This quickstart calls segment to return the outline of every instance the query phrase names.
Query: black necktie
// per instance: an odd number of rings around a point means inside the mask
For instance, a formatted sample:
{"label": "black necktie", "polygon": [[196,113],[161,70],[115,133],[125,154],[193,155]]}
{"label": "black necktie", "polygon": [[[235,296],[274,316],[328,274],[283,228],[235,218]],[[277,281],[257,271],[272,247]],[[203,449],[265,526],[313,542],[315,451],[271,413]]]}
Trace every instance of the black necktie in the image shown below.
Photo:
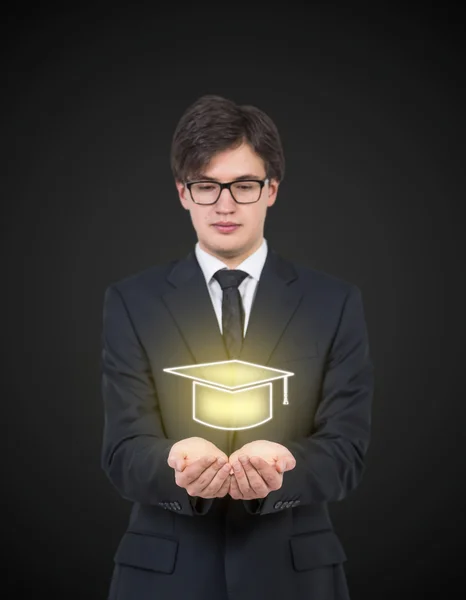
{"label": "black necktie", "polygon": [[249,274],[240,270],[236,270],[220,269],[213,276],[219,283],[223,291],[222,308],[222,323],[223,337],[230,359],[234,359],[238,357],[243,343],[244,317],[244,310],[240,293],[238,288],[241,283]]}

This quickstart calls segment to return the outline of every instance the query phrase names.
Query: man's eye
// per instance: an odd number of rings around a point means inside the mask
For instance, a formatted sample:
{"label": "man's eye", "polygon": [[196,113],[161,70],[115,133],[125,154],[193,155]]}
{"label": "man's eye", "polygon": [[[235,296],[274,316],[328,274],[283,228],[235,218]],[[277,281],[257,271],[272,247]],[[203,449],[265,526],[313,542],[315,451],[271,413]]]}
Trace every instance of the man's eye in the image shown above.
{"label": "man's eye", "polygon": [[211,191],[214,189],[215,189],[213,185],[205,184],[203,185],[199,185],[198,188],[199,190],[204,191]]}

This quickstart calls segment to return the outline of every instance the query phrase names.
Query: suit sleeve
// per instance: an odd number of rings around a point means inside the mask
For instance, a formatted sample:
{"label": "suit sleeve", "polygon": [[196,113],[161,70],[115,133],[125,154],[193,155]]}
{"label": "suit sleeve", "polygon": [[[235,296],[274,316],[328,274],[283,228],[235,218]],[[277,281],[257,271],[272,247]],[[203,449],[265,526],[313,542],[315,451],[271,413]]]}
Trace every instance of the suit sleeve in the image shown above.
{"label": "suit sleeve", "polygon": [[361,293],[358,287],[352,286],[344,302],[338,326],[327,358],[322,387],[321,398],[315,416],[312,434],[308,437],[283,442],[297,460],[295,468],[284,473],[282,488],[268,494],[266,498],[249,506],[248,512],[263,515],[298,505],[340,501],[359,485],[365,469],[365,455],[369,446],[374,377]]}
{"label": "suit sleeve", "polygon": [[102,394],[104,406],[104,428],[102,450],[102,468],[120,495],[129,501],[153,505],[190,516],[206,514],[212,504],[212,500],[192,497],[182,488],[176,484],[174,471],[167,462],[171,447],[179,440],[168,439],[164,433],[155,386],[147,356],[133,326],[130,315],[119,291],[111,286],[106,289],[104,300],[102,342]]}

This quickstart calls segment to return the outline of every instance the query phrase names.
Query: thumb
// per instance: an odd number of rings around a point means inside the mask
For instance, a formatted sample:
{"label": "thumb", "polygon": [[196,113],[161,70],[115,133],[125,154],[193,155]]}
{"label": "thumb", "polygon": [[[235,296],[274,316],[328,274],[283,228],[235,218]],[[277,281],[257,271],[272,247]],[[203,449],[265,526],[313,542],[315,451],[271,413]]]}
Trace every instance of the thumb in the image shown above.
{"label": "thumb", "polygon": [[275,466],[276,468],[279,473],[283,473],[286,467],[286,461],[283,459],[274,458],[275,464]]}
{"label": "thumb", "polygon": [[295,460],[290,458],[282,458],[278,461],[277,465],[280,473],[281,472],[282,473],[293,469],[295,465]]}
{"label": "thumb", "polygon": [[285,469],[285,470],[289,471],[294,469],[296,465],[296,460],[293,456],[289,456],[285,461],[286,466]]}
{"label": "thumb", "polygon": [[184,467],[185,459],[184,453],[175,453],[169,457],[167,461],[169,466],[173,468],[178,471],[182,471]]}
{"label": "thumb", "polygon": [[184,470],[185,466],[185,459],[183,458],[179,458],[178,460],[177,458],[175,469],[180,472]]}

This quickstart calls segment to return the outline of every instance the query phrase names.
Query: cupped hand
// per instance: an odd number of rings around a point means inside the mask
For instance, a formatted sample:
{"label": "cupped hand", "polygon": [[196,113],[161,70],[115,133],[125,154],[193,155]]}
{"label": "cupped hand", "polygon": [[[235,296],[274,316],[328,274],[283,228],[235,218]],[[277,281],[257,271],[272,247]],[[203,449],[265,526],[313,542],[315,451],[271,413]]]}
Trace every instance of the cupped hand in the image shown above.
{"label": "cupped hand", "polygon": [[283,445],[265,440],[258,440],[247,444],[232,454],[229,458],[229,462],[233,469],[230,473],[230,484],[228,492],[233,499],[240,499],[247,500],[264,498],[272,491],[280,489],[282,485],[284,472],[291,470],[296,466],[296,460],[289,450]]}
{"label": "cupped hand", "polygon": [[228,493],[230,486],[230,466],[227,455],[210,442],[202,438],[193,437],[179,441],[172,446],[167,461],[169,466],[175,470],[175,480],[178,486],[184,488],[190,496],[206,498],[224,497]]}

